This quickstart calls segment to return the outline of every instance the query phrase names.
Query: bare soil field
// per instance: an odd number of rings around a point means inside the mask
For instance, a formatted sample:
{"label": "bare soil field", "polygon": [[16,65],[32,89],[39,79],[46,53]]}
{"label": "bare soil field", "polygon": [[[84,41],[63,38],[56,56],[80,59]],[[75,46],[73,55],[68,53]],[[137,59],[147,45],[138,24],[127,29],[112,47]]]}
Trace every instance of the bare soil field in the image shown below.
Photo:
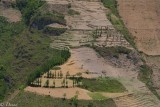
{"label": "bare soil field", "polygon": [[62,95],[66,94],[66,98],[69,99],[70,99],[75,96],[78,91],[78,99],[80,99],[91,100],[91,99],[87,93],[89,92],[89,91],[79,88],[59,88],[53,89],[49,88],[51,89],[45,88],[44,88],[36,87],[38,88],[34,87],[28,87],[24,90],[26,91],[35,92],[42,95],[49,95],[53,97],[61,98],[65,97]]}
{"label": "bare soil field", "polygon": [[9,22],[17,22],[21,20],[21,16],[22,16],[19,10],[18,10],[11,8],[5,8],[1,6],[0,7],[0,16],[3,16],[7,18]]}
{"label": "bare soil field", "polygon": [[149,55],[160,55],[160,19],[160,13],[159,9],[160,5],[160,1],[158,0],[139,0],[135,2],[135,0],[118,0],[118,8],[120,15],[122,18],[126,26],[135,38],[136,43],[139,50]]}

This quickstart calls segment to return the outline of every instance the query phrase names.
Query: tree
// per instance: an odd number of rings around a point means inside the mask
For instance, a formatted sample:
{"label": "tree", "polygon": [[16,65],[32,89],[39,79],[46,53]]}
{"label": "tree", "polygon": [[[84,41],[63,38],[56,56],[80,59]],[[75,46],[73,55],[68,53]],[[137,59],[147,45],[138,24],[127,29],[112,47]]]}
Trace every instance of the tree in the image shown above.
{"label": "tree", "polygon": [[40,78],[39,83],[40,88],[41,86],[41,84],[42,82]]}
{"label": "tree", "polygon": [[68,88],[68,80],[66,80],[66,88]]}
{"label": "tree", "polygon": [[55,80],[57,78],[56,75],[56,69],[55,72]]}
{"label": "tree", "polygon": [[65,87],[65,80],[64,78],[61,84],[62,84],[62,87]]}
{"label": "tree", "polygon": [[52,75],[53,80],[55,77],[54,72]]}
{"label": "tree", "polygon": [[44,86],[45,87],[49,87],[49,81],[48,78]]}
{"label": "tree", "polygon": [[63,78],[63,74],[61,70],[60,73],[60,78]]}
{"label": "tree", "polygon": [[55,89],[55,79],[53,82],[53,86]]}
{"label": "tree", "polygon": [[66,100],[66,93],[63,94],[63,99]]}
{"label": "tree", "polygon": [[47,78],[49,78],[49,72],[47,72]]}
{"label": "tree", "polygon": [[58,71],[58,79],[60,77],[60,73]]}
{"label": "tree", "polygon": [[67,70],[66,77],[67,79],[68,77],[69,76],[70,76],[69,70],[68,72]]}

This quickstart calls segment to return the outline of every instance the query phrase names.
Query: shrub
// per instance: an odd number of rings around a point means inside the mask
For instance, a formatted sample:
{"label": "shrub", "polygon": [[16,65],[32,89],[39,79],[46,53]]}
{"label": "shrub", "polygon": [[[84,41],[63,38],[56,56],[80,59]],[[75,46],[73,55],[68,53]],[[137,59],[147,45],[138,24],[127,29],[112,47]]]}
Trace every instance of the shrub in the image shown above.
{"label": "shrub", "polygon": [[62,34],[68,29],[66,28],[57,28],[46,26],[43,31],[44,33],[56,35],[57,36]]}

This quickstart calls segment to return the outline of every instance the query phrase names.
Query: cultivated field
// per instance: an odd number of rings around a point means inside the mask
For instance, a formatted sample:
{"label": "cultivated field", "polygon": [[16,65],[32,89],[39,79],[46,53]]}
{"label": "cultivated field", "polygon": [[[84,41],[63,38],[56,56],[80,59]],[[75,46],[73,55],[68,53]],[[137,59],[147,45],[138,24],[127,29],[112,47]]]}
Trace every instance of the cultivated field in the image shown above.
{"label": "cultivated field", "polygon": [[118,5],[118,7],[120,15],[122,18],[126,26],[132,34],[134,36],[137,46],[138,49],[149,55],[160,55],[160,35],[159,37],[160,31],[160,13],[159,9],[160,5],[160,1],[158,0],[140,0],[137,2],[136,2],[133,0],[118,0],[119,7]]}

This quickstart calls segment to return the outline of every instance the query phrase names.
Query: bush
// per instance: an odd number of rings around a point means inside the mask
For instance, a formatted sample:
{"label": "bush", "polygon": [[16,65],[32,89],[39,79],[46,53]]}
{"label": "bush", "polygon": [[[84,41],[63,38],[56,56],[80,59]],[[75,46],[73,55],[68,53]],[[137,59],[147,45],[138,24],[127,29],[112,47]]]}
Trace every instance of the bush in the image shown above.
{"label": "bush", "polygon": [[57,36],[62,34],[68,29],[66,28],[57,28],[46,26],[43,31],[44,33],[48,34],[52,34]]}

